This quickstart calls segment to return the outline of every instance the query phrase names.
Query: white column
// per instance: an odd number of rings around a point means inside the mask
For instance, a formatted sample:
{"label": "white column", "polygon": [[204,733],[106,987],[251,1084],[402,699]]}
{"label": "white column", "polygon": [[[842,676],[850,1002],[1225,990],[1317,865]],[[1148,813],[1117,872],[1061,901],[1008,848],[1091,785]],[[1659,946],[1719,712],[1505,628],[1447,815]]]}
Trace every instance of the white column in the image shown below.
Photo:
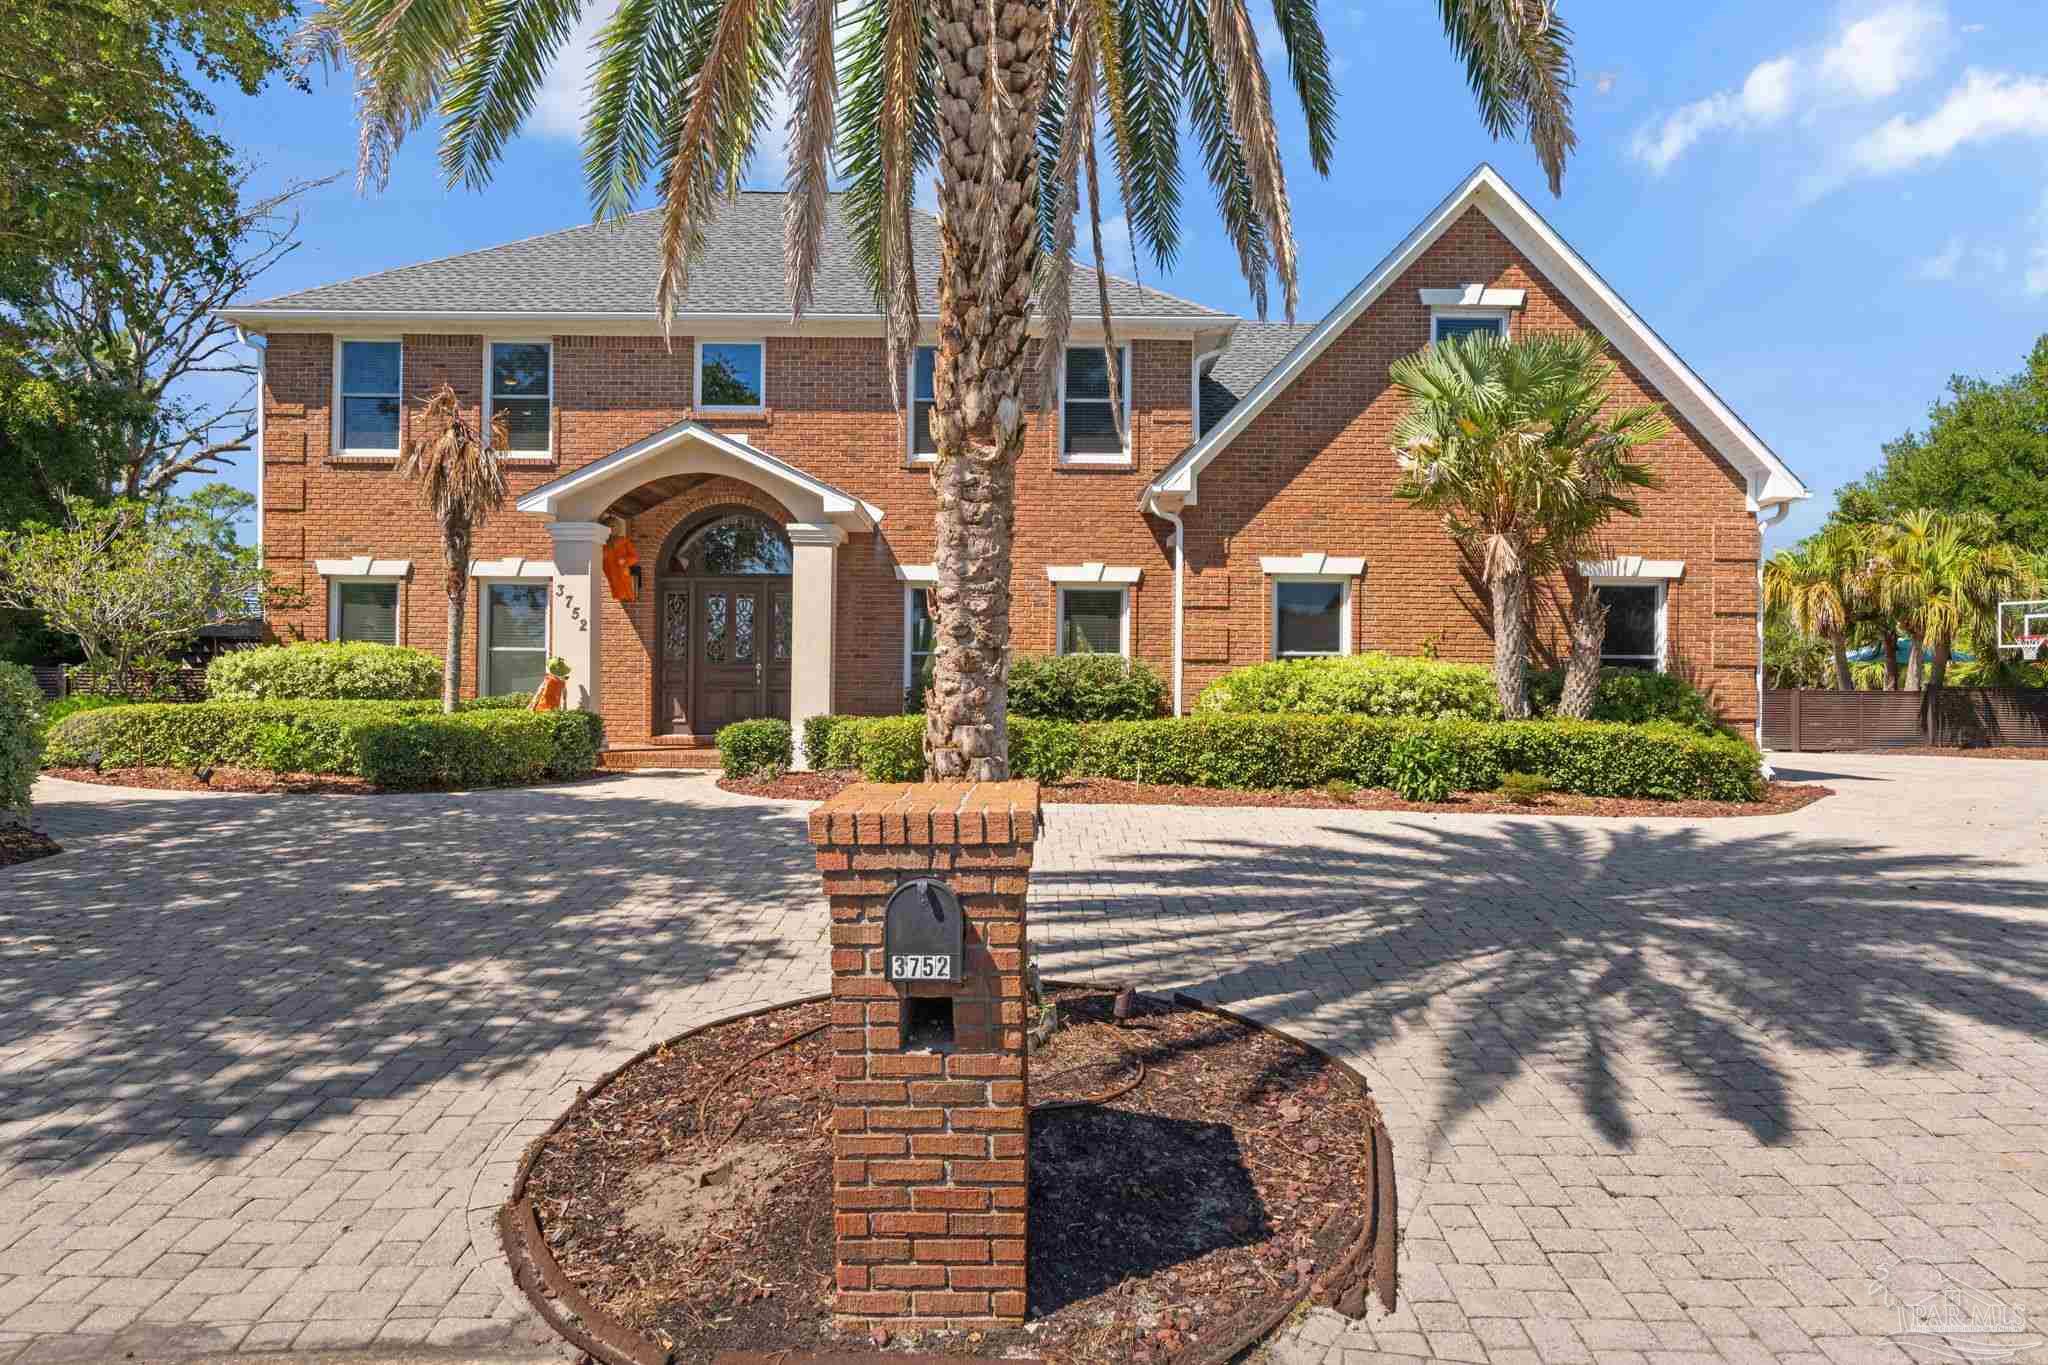
{"label": "white column", "polygon": [[811,756],[802,753],[803,724],[808,717],[832,713],[836,606],[836,550],[846,537],[843,530],[831,524],[790,523],[786,527],[793,551],[792,585],[793,645],[791,688],[792,760],[798,770],[811,767]]}
{"label": "white column", "polygon": [[605,586],[602,570],[602,549],[611,532],[607,526],[598,522],[554,521],[545,527],[553,542],[555,571],[550,591],[549,633],[551,653],[564,659],[570,668],[565,705],[577,709],[599,711],[601,675],[600,609]]}

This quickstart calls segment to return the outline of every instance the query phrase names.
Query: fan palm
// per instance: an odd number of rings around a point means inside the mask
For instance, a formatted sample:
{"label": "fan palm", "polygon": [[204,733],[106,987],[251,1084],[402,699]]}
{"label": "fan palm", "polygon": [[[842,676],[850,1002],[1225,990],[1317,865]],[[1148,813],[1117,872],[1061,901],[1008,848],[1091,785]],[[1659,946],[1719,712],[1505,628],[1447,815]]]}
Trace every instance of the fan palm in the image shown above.
{"label": "fan palm", "polygon": [[1875,588],[1886,609],[1897,619],[1910,642],[1906,688],[1941,687],[1958,638],[1984,633],[1985,622],[1994,620],[1998,601],[2023,589],[2031,581],[2025,557],[2012,546],[1999,540],[1996,522],[1987,514],[1976,511],[1949,513],[1922,508],[1903,514],[1881,532],[1875,568]]}
{"label": "fan palm", "polygon": [[[623,213],[651,178],[659,180],[664,238],[658,304],[665,319],[678,307],[717,199],[735,191],[766,124],[778,80],[792,93],[785,251],[791,314],[800,317],[811,299],[834,171],[848,183],[848,223],[886,323],[889,380],[900,383],[920,326],[909,214],[920,173],[936,168],[940,227],[933,413],[938,630],[925,745],[933,777],[1005,776],[1011,541],[1035,306],[1042,382],[1052,384],[1068,330],[1074,226],[1084,186],[1095,243],[1098,300],[1103,298],[1097,134],[1103,125],[1133,238],[1164,268],[1179,250],[1181,122],[1192,127],[1223,225],[1263,314],[1270,276],[1291,319],[1298,292],[1296,256],[1272,100],[1253,18],[1240,0],[621,0],[598,37],[583,151],[589,192],[600,214]],[[356,69],[364,173],[377,179],[401,139],[437,110],[444,118],[441,160],[451,182],[485,183],[589,0],[327,0],[304,34],[313,48]],[[1490,132],[1530,137],[1556,191],[1572,146],[1569,35],[1549,0],[1436,0]],[[1335,90],[1314,0],[1275,0],[1274,15],[1316,171],[1327,174],[1335,135]]]}
{"label": "fan palm", "polygon": [[1670,433],[1670,422],[1653,403],[1603,411],[1613,370],[1600,339],[1583,333],[1545,334],[1509,341],[1482,332],[1427,347],[1392,364],[1390,379],[1410,404],[1394,432],[1401,472],[1395,493],[1442,516],[1446,532],[1478,558],[1492,605],[1496,684],[1502,712],[1512,719],[1529,715],[1526,678],[1530,642],[1529,587],[1541,576],[1563,570],[1573,586],[1574,607],[1565,715],[1589,715],[1597,681],[1604,610],[1575,567],[1610,516],[1638,511],[1628,490],[1655,484],[1651,470],[1631,457],[1634,451]]}
{"label": "fan palm", "polygon": [[443,711],[453,713],[461,686],[462,638],[475,530],[504,502],[508,488],[498,452],[510,444],[503,414],[496,415],[489,441],[465,419],[460,400],[451,386],[445,384],[426,401],[404,442],[395,472],[418,483],[422,499],[440,526],[445,557],[448,643],[444,656]]}
{"label": "fan palm", "polygon": [[1858,616],[1857,603],[1869,556],[1868,539],[1860,527],[1845,524],[1833,526],[1795,546],[1778,551],[1764,563],[1763,580],[1766,609],[1783,613],[1797,632],[1825,643],[1832,655],[1835,690],[1855,690],[1847,656],[1849,631]]}

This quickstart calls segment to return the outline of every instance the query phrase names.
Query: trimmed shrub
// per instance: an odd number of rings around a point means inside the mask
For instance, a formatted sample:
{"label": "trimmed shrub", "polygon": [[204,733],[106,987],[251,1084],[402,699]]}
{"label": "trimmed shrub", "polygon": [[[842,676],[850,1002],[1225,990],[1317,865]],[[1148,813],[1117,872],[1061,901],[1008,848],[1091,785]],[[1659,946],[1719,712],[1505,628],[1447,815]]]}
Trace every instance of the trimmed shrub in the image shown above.
{"label": "trimmed shrub", "polygon": [[[855,759],[849,766],[858,767],[868,780],[882,782],[915,782],[923,779],[925,766],[922,750],[924,718],[921,714],[863,719],[843,729],[850,733]],[[841,731],[834,731],[834,745],[838,744]]]}
{"label": "trimmed shrub", "polygon": [[[456,706],[457,713],[488,710],[527,710],[531,705],[532,695],[525,693],[482,696],[458,700]],[[435,696],[439,695],[437,686]]]}
{"label": "trimmed shrub", "polygon": [[383,787],[476,786],[582,776],[594,769],[603,734],[601,718],[591,712],[482,709],[445,716],[431,702],[269,701],[136,705],[89,711],[70,717],[51,729],[44,761],[51,766],[84,766],[97,756],[105,767],[192,767],[203,763],[312,774],[361,776]]}
{"label": "trimmed shrub", "polygon": [[1160,715],[1166,707],[1167,687],[1160,675],[1143,663],[1112,654],[1071,654],[1051,656],[1015,655],[1011,662],[1008,705],[1010,717],[1076,722],[1148,719]]}
{"label": "trimmed shrub", "polygon": [[11,823],[27,824],[30,812],[30,793],[39,769],[44,743],[43,696],[29,668],[0,662],[0,824]]}
{"label": "trimmed shrub", "polygon": [[126,698],[99,695],[79,696],[74,695],[57,701],[45,703],[42,713],[42,722],[45,732],[70,716],[81,712],[131,704]]}
{"label": "trimmed shrub", "polygon": [[762,774],[776,777],[789,769],[791,762],[792,729],[788,721],[763,717],[731,723],[718,730],[715,738],[725,776],[743,778]]}
{"label": "trimmed shrub", "polygon": [[1060,780],[1074,771],[1080,760],[1084,727],[1075,723],[1013,716],[1009,720],[1010,758],[1012,776],[1019,779],[1034,779],[1047,782]]}
{"label": "trimmed shrub", "polygon": [[825,768],[833,766],[829,761],[832,735],[835,729],[851,718],[837,715],[815,715],[805,719],[802,735],[803,752],[811,768]]}
{"label": "trimmed shrub", "polygon": [[1501,718],[1490,670],[1483,666],[1370,653],[1357,656],[1267,662],[1234,669],[1206,687],[1196,702],[1196,711],[1232,714],[1296,713],[1441,719],[1459,717],[1481,721]]}
{"label": "trimmed shrub", "polygon": [[237,650],[217,656],[206,669],[210,698],[220,701],[299,700],[427,700],[441,696],[443,664],[438,656],[407,647],[354,642],[350,643],[306,643]]}
{"label": "trimmed shrub", "polygon": [[[1680,677],[1651,670],[1609,667],[1601,669],[1591,720],[1629,724],[1670,722],[1710,737],[1725,731],[1709,697]],[[1564,687],[1562,670],[1531,671],[1528,678],[1532,712],[1541,717],[1553,717]]]}

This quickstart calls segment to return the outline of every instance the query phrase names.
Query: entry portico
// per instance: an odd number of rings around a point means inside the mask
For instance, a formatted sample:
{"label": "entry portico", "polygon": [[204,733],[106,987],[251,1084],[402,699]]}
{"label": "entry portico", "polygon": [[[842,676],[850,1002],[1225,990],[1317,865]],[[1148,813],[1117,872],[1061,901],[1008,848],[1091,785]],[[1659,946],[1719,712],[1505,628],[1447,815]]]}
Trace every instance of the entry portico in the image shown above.
{"label": "entry portico", "polygon": [[[883,512],[746,441],[686,419],[544,485],[516,501],[516,510],[542,518],[554,545],[549,630],[554,652],[569,664],[568,704],[587,710],[601,710],[605,651],[602,626],[607,588],[601,560],[613,518],[632,517],[720,478],[757,490],[765,504],[785,510],[779,529],[788,541],[788,598],[753,595],[715,598],[721,636],[727,602],[734,602],[745,615],[745,655],[722,661],[727,669],[751,664],[757,677],[764,677],[769,655],[786,630],[789,676],[787,713],[798,736],[805,718],[832,712],[838,550],[849,532],[874,532]],[[778,688],[761,713],[782,712]],[[649,650],[648,668],[662,667],[659,651]],[[754,613],[762,613],[760,641],[754,639]],[[789,617],[770,626],[767,616],[786,611]]]}

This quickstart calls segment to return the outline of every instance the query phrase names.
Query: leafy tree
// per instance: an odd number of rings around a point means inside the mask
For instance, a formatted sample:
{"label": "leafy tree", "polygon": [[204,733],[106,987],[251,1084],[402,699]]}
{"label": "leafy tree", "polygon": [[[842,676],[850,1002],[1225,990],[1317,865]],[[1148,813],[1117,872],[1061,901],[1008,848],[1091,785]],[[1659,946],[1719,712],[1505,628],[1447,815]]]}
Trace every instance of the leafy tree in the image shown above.
{"label": "leafy tree", "polygon": [[1833,526],[1795,546],[1778,551],[1765,562],[1763,573],[1766,613],[1780,613],[1787,629],[1824,644],[1831,654],[1835,689],[1846,691],[1856,690],[1847,657],[1849,634],[1858,618],[1869,614],[1868,597],[1871,536],[1865,527]]}
{"label": "leafy tree", "polygon": [[453,714],[460,691],[463,632],[474,532],[505,500],[507,485],[498,451],[509,447],[509,432],[502,414],[496,415],[488,440],[463,418],[460,400],[451,386],[444,383],[428,400],[411,430],[395,472],[418,483],[422,499],[440,524],[445,555],[448,637],[445,651],[442,700],[444,712]]}
{"label": "leafy tree", "polygon": [[1668,434],[1671,425],[1654,404],[1602,412],[1612,368],[1598,339],[1582,333],[1538,335],[1509,341],[1476,332],[1394,361],[1389,376],[1409,404],[1393,435],[1401,470],[1395,494],[1440,515],[1451,538],[1477,555],[1491,598],[1495,655],[1494,672],[1502,713],[1512,720],[1529,716],[1527,666],[1530,647],[1529,587],[1546,574],[1565,570],[1574,581],[1573,644],[1561,712],[1588,715],[1596,682],[1604,612],[1573,567],[1610,516],[1638,511],[1627,490],[1653,485],[1651,470],[1630,457],[1635,450]]}
{"label": "leafy tree", "polygon": [[[680,304],[718,198],[733,192],[766,123],[776,81],[792,90],[785,255],[793,316],[809,306],[835,169],[848,183],[848,223],[886,323],[889,382],[899,384],[920,329],[909,212],[920,173],[936,168],[940,224],[934,406],[938,628],[924,744],[934,778],[1008,774],[1007,679],[1015,466],[1021,450],[1034,320],[1045,355],[1057,356],[1068,335],[1074,225],[1085,180],[1090,224],[1100,239],[1097,127],[1102,122],[1134,237],[1164,266],[1178,253],[1181,124],[1192,127],[1224,227],[1257,298],[1275,277],[1290,317],[1297,292],[1296,256],[1270,88],[1245,0],[1019,0],[1001,5],[955,0],[624,0],[599,35],[583,159],[599,214],[622,213],[652,176],[660,180],[664,256],[657,298],[665,318]],[[362,177],[378,181],[399,141],[431,116],[442,116],[441,162],[451,182],[486,183],[589,0],[331,0],[309,20],[308,45],[354,67],[363,122]],[[1447,34],[1494,135],[1528,134],[1557,189],[1571,148],[1569,34],[1550,4],[1437,0]],[[1314,0],[1277,0],[1275,17],[1316,171],[1327,174],[1334,146],[1334,86]],[[1097,251],[1097,300],[1107,295]]]}
{"label": "leafy tree", "polygon": [[2031,585],[2030,565],[2014,547],[1998,539],[1998,526],[1991,516],[1978,510],[1954,514],[1918,509],[1883,527],[1873,544],[1872,567],[1875,593],[1881,613],[1895,621],[1911,643],[1905,686],[1909,690],[1942,686],[1957,640],[1973,637],[1981,650],[1989,644],[1987,625],[1995,628],[1996,602]]}
{"label": "leafy tree", "polygon": [[73,497],[65,502],[65,525],[31,524],[14,533],[0,533],[0,606],[40,613],[51,627],[77,639],[89,663],[109,668],[122,680],[138,662],[173,652],[189,642],[203,626],[256,609],[289,609],[299,605],[300,593],[274,583],[249,549],[222,550],[215,540],[187,520],[127,499],[104,506]]}
{"label": "leafy tree", "polygon": [[1954,375],[1943,398],[1932,405],[1926,430],[1907,433],[1885,446],[1882,464],[1861,480],[1841,490],[1833,521],[1867,523],[1888,521],[1920,509],[1949,513],[1980,512],[1992,518],[1997,538],[2034,553],[2048,552],[2048,334],[2037,340],[2021,372],[1997,381]]}

